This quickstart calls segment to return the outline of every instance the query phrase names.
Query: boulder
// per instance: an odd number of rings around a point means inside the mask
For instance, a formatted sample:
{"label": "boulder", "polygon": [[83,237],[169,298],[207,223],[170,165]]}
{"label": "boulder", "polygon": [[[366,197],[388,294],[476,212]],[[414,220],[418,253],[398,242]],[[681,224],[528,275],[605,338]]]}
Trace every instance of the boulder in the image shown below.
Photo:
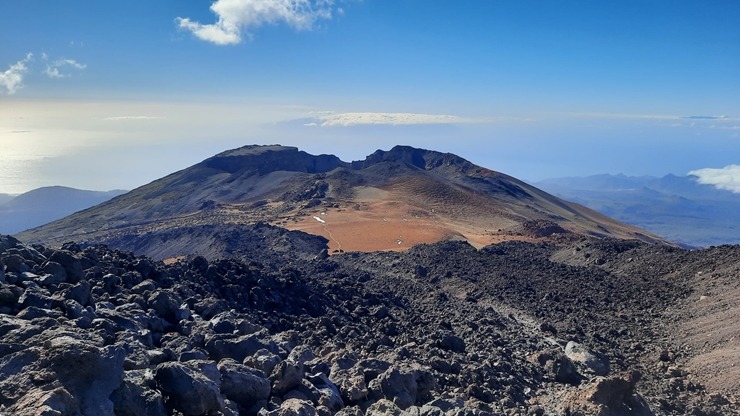
{"label": "boulder", "polygon": [[43,272],[49,275],[44,280],[44,285],[58,284],[66,281],[67,274],[64,268],[60,263],[53,261],[48,261],[43,265],[42,270]]}
{"label": "boulder", "polygon": [[40,290],[32,287],[27,288],[19,298],[18,302],[22,308],[33,307],[47,309],[51,307],[52,299]]}
{"label": "boulder", "polygon": [[252,355],[245,358],[243,362],[244,365],[261,370],[266,374],[271,374],[277,364],[281,362],[280,356],[271,352],[264,348],[257,351]]}
{"label": "boulder", "polygon": [[317,409],[309,402],[304,400],[291,398],[283,401],[278,409],[268,412],[260,413],[260,415],[269,416],[317,416]]}
{"label": "boulder", "polygon": [[358,403],[368,398],[368,388],[365,380],[365,376],[360,367],[354,367],[347,369],[343,369],[333,366],[329,378],[332,381],[332,385],[336,385],[341,393],[342,398],[348,403]]}
{"label": "boulder", "polygon": [[60,334],[50,334],[49,339],[39,346],[19,351],[3,358],[0,362],[0,394],[6,407],[3,411],[8,414],[91,415],[114,416],[114,406],[109,397],[114,390],[119,387],[123,379],[123,371],[124,351],[112,346],[100,348],[79,339]]}
{"label": "boulder", "polygon": [[186,416],[202,415],[208,412],[223,410],[224,404],[219,387],[213,380],[196,369],[177,362],[167,362],[157,366],[155,378],[166,398],[166,403]]}
{"label": "boulder", "polygon": [[302,365],[297,365],[287,361],[281,361],[275,368],[271,374],[270,378],[272,385],[273,394],[279,396],[299,386],[304,376],[304,370]]}
{"label": "boulder", "polygon": [[65,250],[56,250],[49,256],[48,261],[57,263],[61,265],[65,271],[66,275],[66,281],[73,283],[79,282],[84,277],[84,273],[80,259],[76,258],[72,252]]}
{"label": "boulder", "polygon": [[58,338],[53,338],[44,345],[45,354],[41,362],[48,361],[48,367],[55,372],[57,380],[76,398],[80,401],[80,407],[82,414],[113,415],[113,404],[108,398],[113,391],[122,383],[124,373],[123,368],[125,353],[123,349],[111,346],[103,348],[99,348],[70,337],[63,336]]}
{"label": "boulder", "polygon": [[427,399],[430,392],[434,385],[434,379],[430,372],[417,366],[405,366],[401,367],[391,367],[371,382],[371,388],[379,389],[382,397],[386,399],[390,400],[402,409],[406,409],[419,401],[423,401]]}
{"label": "boulder", "polygon": [[19,416],[29,416],[44,415],[42,416],[71,415],[80,414],[79,403],[77,399],[68,391],[62,387],[57,387],[47,391],[39,389],[33,389],[29,391],[16,403],[8,409],[14,413],[7,413]]}
{"label": "boulder", "polygon": [[570,384],[576,386],[583,380],[583,376],[578,372],[573,362],[566,355],[560,355],[549,362],[549,369],[555,380],[560,383]]}
{"label": "boulder", "polygon": [[10,254],[3,257],[3,261],[6,267],[5,271],[13,273],[23,273],[27,272],[31,270],[30,266],[26,263],[26,259],[24,259],[21,255],[17,254]]}
{"label": "boulder", "polygon": [[609,373],[609,364],[607,360],[598,357],[582,345],[573,341],[567,343],[565,350],[565,355],[575,363],[579,364],[586,369],[596,375],[605,376]]}
{"label": "boulder", "polygon": [[652,416],[653,414],[646,402],[635,390],[635,385],[642,375],[636,371],[629,371],[621,374],[609,377],[598,377],[587,385],[576,391],[569,394],[564,401],[564,411],[573,416],[608,416],[619,415]]}
{"label": "boulder", "polygon": [[226,358],[231,358],[241,362],[247,357],[253,355],[258,351],[262,349],[275,349],[274,344],[272,346],[263,340],[259,334],[253,334],[241,336],[236,336],[224,334],[217,334],[217,335],[207,338],[205,344],[205,348],[214,360],[219,360]]}
{"label": "boulder", "polygon": [[139,283],[132,287],[131,291],[132,293],[141,295],[147,292],[151,292],[157,289],[157,283],[152,280],[148,279]]}
{"label": "boulder", "polygon": [[392,401],[385,399],[380,399],[369,407],[365,413],[365,416],[403,416],[404,414],[403,410]]}
{"label": "boulder", "polygon": [[[307,377],[309,381],[318,391],[320,395],[318,402],[319,405],[323,406],[335,412],[346,406],[339,388],[323,373],[317,373]],[[365,399],[367,395],[367,388],[365,388],[365,395],[361,398]]]}
{"label": "boulder", "polygon": [[453,352],[464,354],[466,350],[466,345],[464,340],[458,336],[451,332],[446,332],[441,334],[439,339],[436,344],[439,348]]}
{"label": "boulder", "polygon": [[66,299],[71,299],[77,301],[80,305],[85,306],[89,306],[91,299],[91,284],[86,280],[84,280],[67,289],[63,293],[63,297]]}
{"label": "boulder", "polygon": [[237,403],[246,408],[250,407],[259,401],[265,400],[269,397],[271,390],[271,382],[262,371],[245,366],[232,359],[223,359],[218,364],[218,369],[220,373],[222,382],[221,387],[222,393],[229,399]]}
{"label": "boulder", "polygon": [[120,386],[111,394],[110,398],[113,403],[115,416],[166,416],[167,412],[162,394],[156,388],[156,381],[154,380],[150,371],[142,370],[134,370],[125,372],[124,379]]}
{"label": "boulder", "polygon": [[221,334],[231,334],[236,330],[237,326],[236,322],[237,320],[235,312],[233,310],[229,310],[218,314],[209,320],[208,324],[208,328],[212,329],[215,332]]}
{"label": "boulder", "polygon": [[147,301],[149,308],[153,309],[158,316],[172,322],[177,322],[176,316],[181,304],[181,300],[172,291],[162,290],[157,290],[149,296]]}

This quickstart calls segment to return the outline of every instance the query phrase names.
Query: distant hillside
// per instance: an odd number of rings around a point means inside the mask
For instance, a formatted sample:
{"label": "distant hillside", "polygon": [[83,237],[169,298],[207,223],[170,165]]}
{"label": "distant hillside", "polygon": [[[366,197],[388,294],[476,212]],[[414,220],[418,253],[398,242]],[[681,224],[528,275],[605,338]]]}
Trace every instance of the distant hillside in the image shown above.
{"label": "distant hillside", "polygon": [[642,228],[684,245],[695,247],[702,247],[725,244],[740,244],[740,194],[734,193],[698,183],[694,176],[685,176],[667,175],[663,177],[642,176],[636,177],[603,174],[592,176],[549,179],[534,183],[539,187],[562,198],[582,204],[613,218]]}
{"label": "distant hillside", "polygon": [[0,193],[0,205],[4,204],[9,201],[16,197],[15,196],[15,195],[8,194],[4,194]]}
{"label": "distant hillside", "polygon": [[262,222],[325,237],[331,251],[405,250],[417,244],[448,240],[465,240],[478,247],[507,240],[545,241],[589,236],[664,242],[659,237],[613,220],[585,207],[562,200],[510,176],[478,166],[456,155],[398,145],[388,151],[378,150],[362,161],[345,162],[332,155],[311,155],[295,147],[273,146],[246,146],[220,153],[186,169],[176,172],[95,207],[21,234],[26,241],[58,245],[70,240],[108,244],[112,247],[131,249],[155,257],[178,254],[162,245],[177,246],[184,256],[207,249],[179,243],[194,229],[200,230],[200,244],[211,248],[223,246],[223,225],[239,226]]}
{"label": "distant hillside", "polygon": [[52,186],[39,188],[14,197],[9,195],[0,195],[0,234],[14,234],[64,217],[73,213],[93,206],[126,192],[122,190],[116,190],[104,192],[83,190],[59,186]]}

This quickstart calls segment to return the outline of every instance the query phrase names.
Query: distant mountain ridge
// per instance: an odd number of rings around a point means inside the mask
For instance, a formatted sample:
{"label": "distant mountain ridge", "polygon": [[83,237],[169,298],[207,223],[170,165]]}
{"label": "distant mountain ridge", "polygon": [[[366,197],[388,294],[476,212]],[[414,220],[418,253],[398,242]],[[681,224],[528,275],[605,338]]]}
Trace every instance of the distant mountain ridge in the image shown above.
{"label": "distant mountain ridge", "polygon": [[212,230],[212,238],[198,238],[201,247],[178,245],[178,250],[209,251],[227,231],[223,228],[264,222],[325,237],[331,250],[343,251],[403,250],[420,243],[452,239],[466,240],[479,247],[505,240],[531,240],[592,236],[664,242],[660,237],[620,223],[579,205],[559,199],[510,176],[475,165],[456,155],[399,145],[387,151],[379,150],[360,161],[345,162],[332,155],[311,155],[294,147],[251,145],[223,152],[104,203],[20,235],[26,241],[60,244],[66,241],[99,242],[127,249],[154,247],[150,243],[142,244],[142,239],[161,243],[155,253],[146,250],[140,253],[161,257],[188,253],[167,250],[161,245],[178,239],[176,230]]}
{"label": "distant mountain ridge", "polygon": [[84,190],[60,186],[50,186],[35,189],[25,193],[15,196],[0,197],[0,234],[12,234],[48,223],[89,207],[96,205],[126,192],[122,190],[114,190],[105,192]]}
{"label": "distant mountain ridge", "polygon": [[695,176],[666,175],[662,177],[644,176],[637,177],[603,174],[584,177],[556,178],[535,182],[534,185],[563,198],[582,204],[616,219],[645,229],[687,246],[698,247],[726,244],[740,244],[740,194],[698,183]]}

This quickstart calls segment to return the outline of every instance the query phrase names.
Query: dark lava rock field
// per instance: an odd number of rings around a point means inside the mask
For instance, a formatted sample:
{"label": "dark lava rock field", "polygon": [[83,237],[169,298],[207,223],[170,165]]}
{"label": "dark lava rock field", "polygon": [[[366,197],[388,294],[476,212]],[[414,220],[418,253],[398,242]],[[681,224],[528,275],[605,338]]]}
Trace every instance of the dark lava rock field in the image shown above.
{"label": "dark lava rock field", "polygon": [[559,244],[508,242],[477,249],[461,241],[417,246],[406,252],[346,253],[330,256],[313,245],[322,243],[297,232],[273,231],[289,249],[275,250],[266,245],[250,245],[234,259],[208,259],[198,256],[168,264],[101,246],[85,246],[69,243],[58,249],[24,245],[12,237],[0,236],[0,415],[139,415],[461,415],[728,415],[740,412],[732,386],[717,386],[689,370],[686,363],[712,349],[712,344],[698,350],[681,335],[682,322],[690,317],[700,275],[711,271],[726,282],[737,282],[740,247],[723,246],[695,252],[629,241],[587,239]]}

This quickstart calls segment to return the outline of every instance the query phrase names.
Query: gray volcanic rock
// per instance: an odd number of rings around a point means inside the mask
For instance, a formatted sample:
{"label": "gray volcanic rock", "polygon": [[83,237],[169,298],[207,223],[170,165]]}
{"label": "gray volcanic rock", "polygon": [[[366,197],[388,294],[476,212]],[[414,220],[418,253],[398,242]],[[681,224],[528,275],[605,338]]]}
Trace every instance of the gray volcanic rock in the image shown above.
{"label": "gray volcanic rock", "polygon": [[224,395],[233,401],[246,408],[249,408],[258,402],[269,399],[271,391],[271,384],[264,372],[242,365],[231,359],[223,359],[218,364],[218,368],[221,375],[222,384],[221,390]]}
{"label": "gray volcanic rock", "polygon": [[[740,247],[723,247],[697,252],[615,240],[586,239],[561,245],[510,241],[478,250],[465,243],[453,241],[415,247],[407,252],[349,253],[307,261],[267,255],[247,262],[192,257],[166,265],[102,246],[64,246],[71,262],[82,267],[80,282],[59,281],[44,270],[55,250],[29,247],[1,237],[0,259],[18,255],[30,271],[9,271],[4,263],[5,282],[0,282],[0,414],[125,415],[280,415],[284,414],[513,415],[569,414],[706,415],[739,413],[733,379],[717,379],[690,366],[695,359],[707,360],[704,351],[733,345],[730,338],[694,347],[682,326],[707,303],[710,312],[731,313],[730,303],[708,304],[714,297],[739,290],[736,277]],[[722,333],[733,333],[732,321],[715,320]],[[596,256],[605,260],[598,265],[589,259]]]}
{"label": "gray volcanic rock", "polygon": [[124,379],[120,386],[111,394],[110,398],[114,405],[114,412],[116,416],[164,416],[168,414],[162,394],[157,388],[156,382],[153,378],[153,373],[143,370],[132,370],[125,373]]}
{"label": "gray volcanic rock", "polygon": [[221,398],[219,384],[196,369],[186,365],[174,362],[167,362],[157,367],[155,378],[163,393],[169,399],[168,404],[185,415],[192,416],[218,411],[224,408],[223,398]]}
{"label": "gray volcanic rock", "polygon": [[609,372],[609,364],[604,360],[596,356],[582,345],[576,342],[570,341],[565,348],[565,355],[572,361],[583,365],[591,372],[600,376],[606,376]]}
{"label": "gray volcanic rock", "polygon": [[[12,414],[38,414],[44,411],[57,412],[61,414],[113,415],[113,404],[108,398],[113,391],[120,386],[123,379],[123,370],[124,350],[112,346],[101,348],[69,336],[62,336],[49,339],[42,346],[11,354],[0,361],[0,378],[4,380],[0,384],[0,394],[5,397],[14,397],[15,404],[6,408]],[[39,385],[45,386],[40,390]]]}

